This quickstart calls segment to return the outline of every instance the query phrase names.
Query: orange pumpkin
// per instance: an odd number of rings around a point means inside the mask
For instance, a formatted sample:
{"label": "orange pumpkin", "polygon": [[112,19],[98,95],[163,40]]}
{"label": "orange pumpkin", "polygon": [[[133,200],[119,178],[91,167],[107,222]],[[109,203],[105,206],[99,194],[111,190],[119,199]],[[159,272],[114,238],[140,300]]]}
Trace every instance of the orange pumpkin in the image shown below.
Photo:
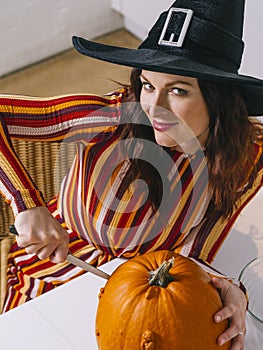
{"label": "orange pumpkin", "polygon": [[228,327],[228,322],[215,323],[212,316],[223,306],[218,292],[211,282],[210,276],[194,262],[173,252],[164,250],[141,255],[129,260],[116,269],[100,293],[96,319],[96,336],[98,347],[101,350],[223,350],[229,349],[229,342],[222,346],[218,346],[216,342],[217,338]]}

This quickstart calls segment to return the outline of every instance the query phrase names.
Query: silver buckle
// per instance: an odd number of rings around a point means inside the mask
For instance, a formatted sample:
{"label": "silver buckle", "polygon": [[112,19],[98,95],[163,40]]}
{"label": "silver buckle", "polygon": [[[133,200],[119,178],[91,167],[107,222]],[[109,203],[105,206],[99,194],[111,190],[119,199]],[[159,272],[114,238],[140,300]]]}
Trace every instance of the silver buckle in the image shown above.
{"label": "silver buckle", "polygon": [[[193,10],[181,8],[173,7],[169,10],[166,20],[160,37],[158,43],[159,45],[163,45],[181,47],[183,44],[189,25],[193,14]],[[186,14],[186,15],[181,31],[177,40],[178,41],[174,40],[175,34],[176,33],[171,33],[169,40],[165,40],[164,38],[166,35],[168,28],[169,30],[169,25],[174,12],[181,12]]]}

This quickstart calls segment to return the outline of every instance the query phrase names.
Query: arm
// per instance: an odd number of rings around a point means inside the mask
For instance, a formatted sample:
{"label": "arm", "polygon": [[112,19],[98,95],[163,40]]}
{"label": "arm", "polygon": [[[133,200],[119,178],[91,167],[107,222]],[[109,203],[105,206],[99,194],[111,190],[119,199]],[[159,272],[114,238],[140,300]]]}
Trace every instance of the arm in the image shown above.
{"label": "arm", "polygon": [[245,321],[246,311],[248,305],[246,292],[244,286],[240,285],[235,279],[229,278],[223,274],[215,270],[210,264],[213,260],[217,251],[219,250],[237,218],[240,214],[241,210],[252,200],[257,192],[262,188],[263,182],[262,150],[258,149],[258,162],[259,168],[258,175],[253,184],[241,197],[236,210],[230,219],[225,220],[219,217],[211,217],[202,221],[197,227],[193,228],[186,240],[177,251],[184,255],[191,257],[200,264],[202,268],[210,274],[212,283],[218,290],[222,299],[223,304],[223,308],[214,315],[214,322],[220,322],[225,319],[229,319],[229,328],[218,337],[218,342],[232,340],[231,350],[244,348],[244,336],[246,333],[246,325]]}
{"label": "arm", "polygon": [[[225,343],[226,341],[231,340],[231,349],[243,349],[244,347],[246,331],[246,312],[248,308],[248,297],[244,285],[234,280],[229,280],[226,278],[218,278],[212,277],[212,283],[219,291],[223,304],[223,308],[214,315],[215,322],[220,322],[227,319],[229,320],[229,327],[224,333],[220,335],[217,341],[220,345]],[[258,175],[253,184],[242,197],[239,204],[238,215],[246,205],[254,196],[263,185],[263,169],[262,146],[258,153]]]}
{"label": "arm", "polygon": [[9,134],[12,138],[35,141],[62,141],[66,139],[82,140],[90,132],[98,132],[107,126],[111,126],[117,123],[119,118],[117,108],[112,108],[113,106],[117,107],[122,100],[126,90],[123,89],[109,95],[101,96],[86,94],[81,94],[59,96],[50,98],[48,97],[44,98],[25,96],[0,95],[0,114],[2,119],[6,125]]}
{"label": "arm", "polygon": [[[13,148],[9,133],[13,137],[28,140],[48,141],[59,140],[87,140],[87,135],[105,132],[108,126],[116,125],[119,117],[117,109],[111,107],[119,105],[123,96],[122,91],[115,94],[103,97],[91,95],[74,95],[43,99],[30,97],[14,96],[0,96],[0,169],[1,175],[0,192],[5,198],[6,202],[10,204],[16,217],[15,224],[19,235],[17,239],[20,247],[24,247],[28,253],[35,253],[42,259],[51,256],[54,262],[59,262],[64,260],[66,256],[68,239],[66,231],[61,229],[57,222],[45,207],[45,203],[42,195],[35,185],[18,158]],[[100,107],[107,107],[106,111],[101,112]]]}
{"label": "arm", "polygon": [[[41,193],[35,186],[33,182],[16,155],[11,143],[4,120],[0,117],[0,125],[1,135],[0,142],[1,150],[0,176],[1,174],[0,187],[1,193],[5,198],[6,202],[10,204],[15,216],[15,222],[19,235],[17,242],[20,247],[26,249],[27,253],[36,253],[40,259],[44,259],[52,254],[53,262],[61,262],[65,260],[68,248],[68,236],[66,232],[53,217],[45,206],[45,202]],[[44,235],[48,232],[48,235]]]}
{"label": "arm", "polygon": [[20,212],[37,206],[45,206],[45,202],[41,192],[37,189],[29,175],[17,157],[12,145],[4,119],[0,115],[0,193],[4,196],[5,200],[11,207],[15,216]]}
{"label": "arm", "polygon": [[26,140],[47,141],[57,141],[86,140],[93,135],[105,130],[117,124],[119,116],[117,108],[111,108],[114,106],[118,106],[123,97],[125,91],[124,89],[107,96],[83,95],[68,95],[51,98],[40,98],[25,96],[0,96],[0,173],[1,177],[0,188],[0,192],[11,206],[15,216],[20,212],[33,207],[45,205],[42,195],[38,190],[27,172],[15,154],[10,137]]}

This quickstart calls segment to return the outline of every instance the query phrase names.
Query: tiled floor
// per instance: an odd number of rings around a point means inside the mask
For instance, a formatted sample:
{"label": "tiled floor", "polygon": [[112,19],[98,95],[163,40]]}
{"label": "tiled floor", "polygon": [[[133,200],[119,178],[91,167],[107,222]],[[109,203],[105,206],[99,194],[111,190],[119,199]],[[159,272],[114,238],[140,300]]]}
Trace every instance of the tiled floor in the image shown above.
{"label": "tiled floor", "polygon": [[[51,96],[70,93],[106,93],[115,89],[118,85],[113,80],[123,83],[128,83],[130,68],[120,66],[92,59],[79,54],[73,48],[71,50],[33,66],[32,66],[6,77],[0,78],[0,93],[23,94],[34,96]],[[95,40],[107,44],[136,48],[140,44],[139,40],[125,30],[117,30]]]}

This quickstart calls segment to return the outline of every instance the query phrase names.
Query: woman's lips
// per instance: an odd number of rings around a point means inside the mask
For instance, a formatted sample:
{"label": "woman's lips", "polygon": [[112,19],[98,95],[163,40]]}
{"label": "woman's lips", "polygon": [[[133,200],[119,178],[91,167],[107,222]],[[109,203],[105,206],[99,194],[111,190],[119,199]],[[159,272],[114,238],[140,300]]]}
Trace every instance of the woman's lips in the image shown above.
{"label": "woman's lips", "polygon": [[153,128],[158,131],[164,132],[167,131],[173,127],[178,124],[178,122],[170,123],[161,122],[154,119],[153,120]]}

